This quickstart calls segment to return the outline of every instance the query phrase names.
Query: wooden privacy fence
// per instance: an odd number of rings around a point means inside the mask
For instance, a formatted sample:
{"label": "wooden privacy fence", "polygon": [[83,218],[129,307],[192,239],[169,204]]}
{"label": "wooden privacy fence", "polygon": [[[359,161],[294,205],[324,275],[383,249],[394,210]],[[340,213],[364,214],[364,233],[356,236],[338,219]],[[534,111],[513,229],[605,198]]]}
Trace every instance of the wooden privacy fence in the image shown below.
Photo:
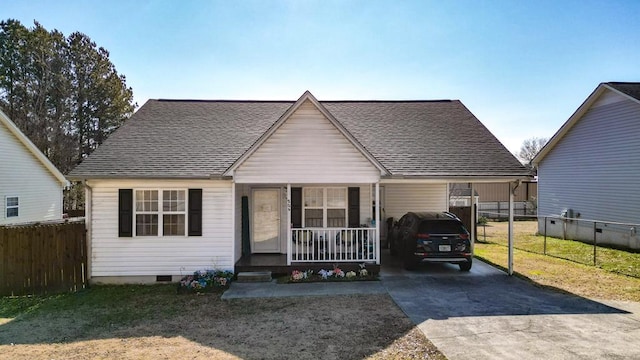
{"label": "wooden privacy fence", "polygon": [[86,250],[86,234],[84,221],[64,223],[35,225],[4,227],[0,227],[0,296],[39,295],[71,291],[76,291],[85,287],[87,283],[86,274],[87,255]]}

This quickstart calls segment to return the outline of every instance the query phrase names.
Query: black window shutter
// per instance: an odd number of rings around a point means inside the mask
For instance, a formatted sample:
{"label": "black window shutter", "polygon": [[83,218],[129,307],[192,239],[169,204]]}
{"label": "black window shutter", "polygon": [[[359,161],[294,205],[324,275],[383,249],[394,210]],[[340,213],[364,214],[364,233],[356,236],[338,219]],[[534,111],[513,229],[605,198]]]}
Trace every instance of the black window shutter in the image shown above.
{"label": "black window shutter", "polygon": [[348,187],[348,226],[351,228],[356,228],[360,226],[360,187]]}
{"label": "black window shutter", "polygon": [[188,236],[202,236],[202,189],[188,189]]}
{"label": "black window shutter", "polygon": [[291,188],[291,220],[293,228],[302,228],[302,188]]}
{"label": "black window shutter", "polygon": [[118,237],[132,237],[133,217],[133,189],[119,189],[119,199],[118,232]]}

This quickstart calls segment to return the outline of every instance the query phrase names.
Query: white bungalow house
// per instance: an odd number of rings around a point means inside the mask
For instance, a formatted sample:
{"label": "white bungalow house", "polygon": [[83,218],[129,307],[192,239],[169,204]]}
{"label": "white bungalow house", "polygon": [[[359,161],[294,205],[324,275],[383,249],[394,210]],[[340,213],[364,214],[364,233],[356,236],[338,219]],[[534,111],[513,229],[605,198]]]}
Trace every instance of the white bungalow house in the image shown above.
{"label": "white bungalow house", "polygon": [[533,160],[538,167],[538,200],[539,232],[553,236],[592,242],[595,236],[597,242],[640,250],[640,238],[637,227],[640,222],[640,193],[637,186],[640,173],[640,83],[609,82],[599,84],[583,103],[562,126]]}
{"label": "white bungalow house", "polygon": [[63,189],[68,183],[65,177],[27,137],[23,134],[7,115],[0,111],[0,201],[2,213],[0,217],[0,225],[14,224],[62,219],[63,195]]}
{"label": "white bungalow house", "polygon": [[380,264],[380,240],[384,235],[383,220],[389,217],[399,218],[408,211],[447,211],[449,206],[448,187],[450,182],[512,182],[528,178],[528,172],[460,101],[319,101],[308,91],[296,101],[228,101],[150,100],[143,106],[97,150],[69,174],[69,178],[84,181],[87,190],[86,199],[90,273],[93,282],[145,282],[177,278],[186,273],[205,268],[239,269],[244,265],[290,266],[367,263]]}

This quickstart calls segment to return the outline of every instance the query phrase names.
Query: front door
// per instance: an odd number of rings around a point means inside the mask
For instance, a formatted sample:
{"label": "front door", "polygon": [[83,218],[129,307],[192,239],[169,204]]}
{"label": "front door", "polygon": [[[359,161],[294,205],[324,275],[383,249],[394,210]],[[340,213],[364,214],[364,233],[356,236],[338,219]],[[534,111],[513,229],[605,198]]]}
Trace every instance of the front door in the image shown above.
{"label": "front door", "polygon": [[280,253],[280,245],[280,189],[254,189],[252,193],[253,206],[252,207],[252,253]]}

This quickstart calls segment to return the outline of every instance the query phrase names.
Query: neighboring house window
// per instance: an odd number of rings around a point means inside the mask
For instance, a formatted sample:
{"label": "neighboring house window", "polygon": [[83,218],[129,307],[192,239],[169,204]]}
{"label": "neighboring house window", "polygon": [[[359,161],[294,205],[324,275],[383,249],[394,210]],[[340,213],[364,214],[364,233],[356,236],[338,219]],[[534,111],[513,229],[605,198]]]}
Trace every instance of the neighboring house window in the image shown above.
{"label": "neighboring house window", "polygon": [[345,227],[347,222],[347,188],[303,188],[304,227]]}
{"label": "neighboring house window", "polygon": [[[163,236],[185,236],[186,210],[186,190],[135,190],[135,222],[136,236],[158,236],[161,228]],[[163,194],[161,200],[159,194]]]}
{"label": "neighboring house window", "polygon": [[15,196],[7,196],[5,202],[6,208],[5,215],[6,213],[6,218],[17,217],[19,216],[19,197]]}

